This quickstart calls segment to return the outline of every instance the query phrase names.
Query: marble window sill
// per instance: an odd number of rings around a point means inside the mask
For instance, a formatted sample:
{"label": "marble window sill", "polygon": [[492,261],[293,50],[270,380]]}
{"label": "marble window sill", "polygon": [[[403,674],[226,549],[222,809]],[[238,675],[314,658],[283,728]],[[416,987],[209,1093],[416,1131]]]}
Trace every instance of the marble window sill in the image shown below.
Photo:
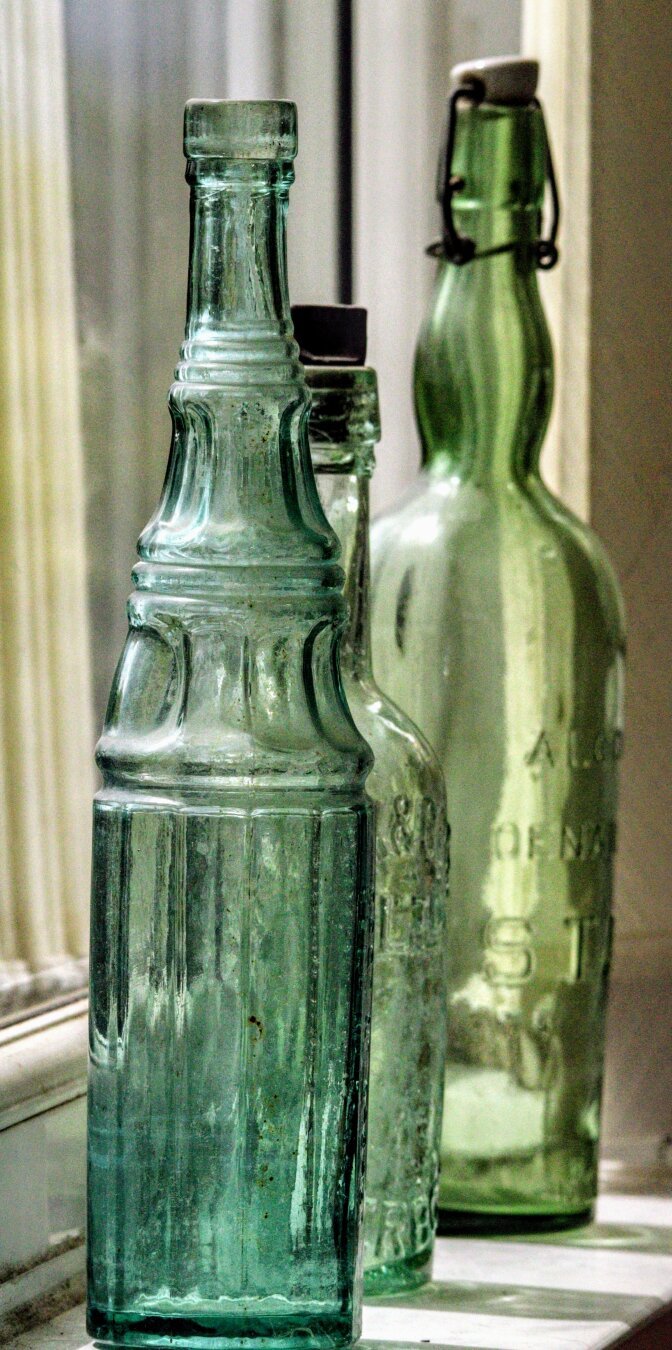
{"label": "marble window sill", "polygon": [[[387,1343],[418,1349],[426,1343],[448,1350],[460,1346],[476,1350],[603,1350],[607,1347],[636,1346],[643,1350],[672,1345],[672,1197],[605,1195],[600,1200],[596,1223],[577,1231],[536,1240],[441,1239],[437,1244],[433,1282],[409,1297],[376,1301],[365,1306],[363,1350],[379,1350]],[[15,1350],[89,1350],[91,1344],[85,1333],[83,1308],[78,1307],[15,1339]],[[671,1320],[668,1328],[654,1319],[664,1317],[667,1309]]]}

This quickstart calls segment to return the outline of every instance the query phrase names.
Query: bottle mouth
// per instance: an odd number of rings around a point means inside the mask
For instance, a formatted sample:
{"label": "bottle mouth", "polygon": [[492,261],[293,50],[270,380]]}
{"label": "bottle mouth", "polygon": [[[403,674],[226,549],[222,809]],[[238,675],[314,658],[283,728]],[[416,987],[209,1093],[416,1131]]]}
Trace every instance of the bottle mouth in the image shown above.
{"label": "bottle mouth", "polygon": [[297,112],[294,102],[283,100],[194,100],[186,102],[184,117],[184,152],[187,159],[215,158],[233,160],[264,161],[292,161],[298,151]]}
{"label": "bottle mouth", "polygon": [[291,314],[300,357],[311,396],[309,437],[314,466],[318,472],[347,472],[354,468],[360,477],[371,476],[374,464],[374,445],[380,438],[380,420],[377,379],[374,369],[365,365],[367,340],[367,310],[363,307],[343,305],[304,305],[292,306]]}

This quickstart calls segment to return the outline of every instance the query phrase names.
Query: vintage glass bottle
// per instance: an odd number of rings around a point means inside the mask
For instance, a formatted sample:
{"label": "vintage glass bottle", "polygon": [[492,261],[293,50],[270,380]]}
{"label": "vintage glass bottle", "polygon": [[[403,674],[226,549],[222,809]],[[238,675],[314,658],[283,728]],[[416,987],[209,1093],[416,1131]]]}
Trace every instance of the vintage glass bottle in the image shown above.
{"label": "vintage glass bottle", "polygon": [[97,758],[104,780],[95,804],[91,963],[88,1328],[100,1345],[144,1347],[321,1346],[350,1343],[360,1326],[362,1163],[372,951],[371,809],[363,788],[371,757],[347,710],[338,673],[338,648],[345,617],[337,539],[323,515],[311,469],[307,433],[308,396],[292,333],[286,286],[285,217],[296,144],[296,108],[285,102],[191,102],[185,112],[185,149],[192,198],[187,330],[169,402],[174,430],[162,502],[140,539],[128,638],[114,681]]}
{"label": "vintage glass bottle", "polygon": [[472,95],[457,99],[454,153],[443,180],[453,179],[452,209],[458,236],[475,241],[477,257],[458,266],[443,257],[415,356],[415,401],[423,454],[421,477],[403,501],[376,524],[373,533],[373,656],[376,679],[416,722],[438,753],[445,772],[452,839],[447,1066],[438,1228],[557,1226],[589,1214],[595,1195],[608,967],[618,759],[622,750],[624,623],[617,582],[598,538],[551,494],[539,475],[539,456],[552,396],[552,353],[537,283],[537,263],[551,260],[550,246],[538,243],[548,157],[544,118],[534,97],[535,63],[515,62],[473,67]]}
{"label": "vintage glass bottle", "polygon": [[337,306],[299,306],[292,311],[312,401],[309,436],[322,504],[342,544],[350,618],[342,646],[341,668],[347,700],[357,726],[375,754],[367,789],[376,806],[376,913],[368,1137],[364,1221],[364,1287],[367,1294],[398,1291],[421,1283],[429,1275],[435,1234],[445,1042],[445,924],[447,832],[442,768],[411,722],[375,685],[371,665],[369,603],[369,480],[374,468],[374,446],[380,435],[376,371],[365,366],[366,310]]}

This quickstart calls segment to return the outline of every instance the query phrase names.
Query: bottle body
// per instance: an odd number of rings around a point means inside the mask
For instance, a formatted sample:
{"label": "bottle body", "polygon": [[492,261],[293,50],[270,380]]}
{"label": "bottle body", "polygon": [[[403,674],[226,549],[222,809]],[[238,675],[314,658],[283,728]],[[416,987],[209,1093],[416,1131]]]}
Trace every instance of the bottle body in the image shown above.
{"label": "bottle body", "polygon": [[374,530],[374,662],[379,682],[417,721],[444,765],[453,833],[449,930],[448,1040],[439,1210],[492,1216],[565,1216],[590,1210],[595,1193],[607,977],[611,935],[611,901],[618,759],[622,748],[623,642],[621,612],[611,571],[593,535],[549,500],[543,489],[500,494],[423,479],[413,499]]}
{"label": "bottle body", "polygon": [[364,1210],[364,1288],[369,1295],[412,1288],[430,1277],[437,1218],[438,1184],[445,1053],[447,836],[443,784],[433,759],[412,723],[375,686],[357,687],[346,677],[343,684],[355,722],[374,752],[374,767],[368,779],[368,792],[376,808],[375,894],[376,902],[367,1157]]}
{"label": "bottle body", "polygon": [[463,267],[442,262],[416,356],[415,397],[425,468],[406,500],[373,527],[373,668],[380,685],[417,723],[443,763],[452,831],[447,1058],[438,1229],[554,1225],[590,1211],[595,1192],[608,966],[618,761],[622,748],[624,627],[618,586],[598,539],[546,491],[537,468],[552,393],[552,356],[535,274],[538,217],[544,191],[545,133],[539,105],[496,106],[485,104],[458,110],[452,171],[463,188],[451,204],[460,229],[475,240],[476,256]]}
{"label": "bottle body", "polygon": [[[114,681],[98,758],[104,782],[95,804],[92,917],[89,1118],[88,1328],[100,1345],[202,1347],[348,1344],[359,1331],[361,1293],[360,1227],[370,999],[372,818],[363,788],[371,757],[352,723],[338,680],[338,648],[345,618],[335,540],[321,511],[310,469],[306,429],[308,400],[291,331],[284,273],[284,218],[294,137],[292,105],[203,104],[193,112],[188,140],[193,197],[190,302],[186,339],[169,403],[175,428],[162,502],[140,541],[127,642]],[[266,142],[252,137],[261,116]]]}
{"label": "bottle body", "polygon": [[306,367],[313,403],[310,425],[311,446],[320,495],[327,517],[341,540],[350,618],[342,650],[342,677],[348,703],[357,727],[375,756],[366,789],[376,808],[374,971],[364,1219],[364,1288],[369,1295],[397,1292],[417,1286],[429,1277],[435,1234],[445,1047],[447,830],[443,779],[440,765],[412,722],[376,687],[370,666],[368,488],[373,465],[373,438],[378,436],[377,389],[374,372],[367,368],[334,370]]}
{"label": "bottle body", "polygon": [[358,1173],[361,1124],[356,1089],[362,1078],[361,1044],[367,933],[355,868],[366,844],[366,809],[308,797],[288,808],[284,801],[232,802],[138,802],[135,792],[131,802],[101,798],[96,807],[93,984],[89,1191],[90,1225],[89,1329],[101,1344],[217,1346],[252,1338],[265,1345],[349,1343],[358,1316],[353,1288],[359,1225]]}
{"label": "bottle body", "polygon": [[[143,746],[136,705],[148,716],[147,673],[154,682],[156,717],[147,716],[147,741],[161,732],[170,744],[171,686],[202,713],[208,692],[203,683],[223,670],[212,650],[230,640],[231,613],[224,624],[211,613],[206,632],[203,614],[172,629],[192,661],[191,674],[170,668],[167,685],[157,679],[159,660],[144,664],[140,646],[157,644],[152,623],[134,629],[116,683],[124,685],[123,705],[108,728],[120,749],[131,721],[138,776],[102,789],[95,805],[89,1133],[89,1328],[102,1344],[123,1345],[224,1345],[250,1336],[268,1345],[349,1343],[359,1316],[356,1271],[361,1213],[362,1083],[367,1078],[364,1045],[368,1015],[370,806],[347,785],[247,788],[204,784],[202,726],[189,773],[174,761],[164,774]],[[280,694],[288,673],[286,656],[273,666],[274,628],[279,597],[269,598],[266,633],[258,634],[263,605],[240,617],[240,632],[247,628],[253,672],[240,701],[252,721],[274,691]],[[190,743],[189,712],[178,735]]]}

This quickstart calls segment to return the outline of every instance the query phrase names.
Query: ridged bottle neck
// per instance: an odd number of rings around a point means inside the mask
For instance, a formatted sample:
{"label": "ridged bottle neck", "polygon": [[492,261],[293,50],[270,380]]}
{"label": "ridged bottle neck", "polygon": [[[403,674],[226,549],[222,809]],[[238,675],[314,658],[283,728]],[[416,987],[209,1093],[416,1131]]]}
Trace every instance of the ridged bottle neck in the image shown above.
{"label": "ridged bottle neck", "polygon": [[286,218],[289,188],[294,178],[292,164],[268,161],[226,160],[207,158],[188,162],[187,178],[191,185],[189,274],[186,328],[177,378],[184,381],[223,379],[229,382],[236,376],[237,357],[254,379],[296,378],[295,350],[289,308],[286,260]]}
{"label": "ridged bottle neck", "polygon": [[[517,481],[536,471],[552,398],[552,352],[537,282],[534,244],[539,237],[545,178],[546,138],[543,115],[538,105],[511,107],[484,104],[459,108],[452,171],[464,184],[453,198],[453,217],[459,232],[475,241],[478,257],[462,266],[440,261],[435,289],[418,343],[415,368],[415,401],[424,462],[438,472],[479,480]],[[510,244],[514,247],[500,252],[489,252]]]}
{"label": "ridged bottle neck", "polygon": [[[191,184],[191,232],[186,333],[169,401],[174,431],[163,495],[157,512],[139,540],[142,563],[217,568],[222,585],[230,586],[221,569],[256,568],[259,586],[267,584],[260,569],[273,569],[267,585],[277,585],[278,568],[298,568],[301,575],[282,584],[312,586],[339,585],[340,568],[323,569],[338,557],[338,545],[321,509],[311,468],[307,436],[308,393],[292,330],[287,288],[285,222],[293,170],[290,162],[206,157],[188,161],[187,177]],[[156,569],[147,580],[141,564],[135,575],[139,585],[163,585]]]}

